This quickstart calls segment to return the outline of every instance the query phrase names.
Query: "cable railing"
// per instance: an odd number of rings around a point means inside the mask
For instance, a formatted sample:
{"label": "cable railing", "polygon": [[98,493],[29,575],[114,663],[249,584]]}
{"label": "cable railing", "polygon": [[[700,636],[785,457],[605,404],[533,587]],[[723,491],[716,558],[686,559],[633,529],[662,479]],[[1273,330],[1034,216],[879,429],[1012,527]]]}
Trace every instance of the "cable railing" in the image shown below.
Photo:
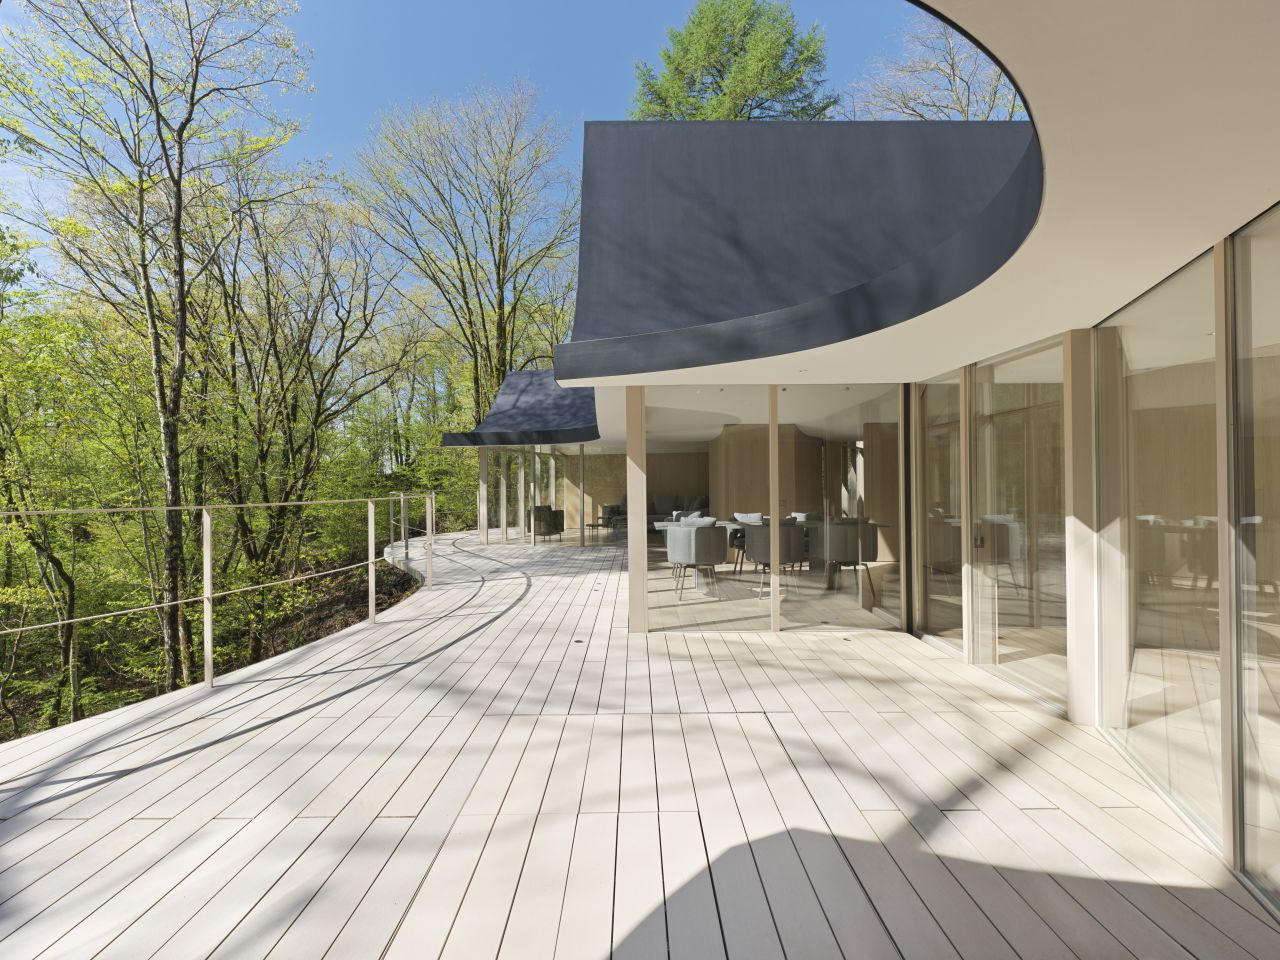
{"label": "cable railing", "polygon": [[[43,518],[107,516],[126,514],[199,514],[201,593],[172,600],[130,606],[68,618],[57,618],[36,623],[0,628],[0,637],[56,629],[199,603],[202,609],[203,681],[208,688],[214,684],[215,601],[253,592],[366,569],[369,625],[377,622],[377,563],[391,561],[395,551],[402,551],[403,570],[412,573],[409,539],[421,535],[425,541],[425,561],[421,573],[426,589],[433,589],[434,535],[437,515],[435,491],[410,493],[397,491],[380,497],[362,498],[170,506],[150,505],[92,508],[58,508],[0,511],[0,529],[10,522]],[[365,504],[366,556],[359,561],[260,582],[217,589],[215,573],[214,515],[220,511],[351,506]],[[385,554],[378,550],[377,526],[379,505],[386,502],[388,535]],[[422,527],[410,523],[411,508],[416,511],[420,503]]]}

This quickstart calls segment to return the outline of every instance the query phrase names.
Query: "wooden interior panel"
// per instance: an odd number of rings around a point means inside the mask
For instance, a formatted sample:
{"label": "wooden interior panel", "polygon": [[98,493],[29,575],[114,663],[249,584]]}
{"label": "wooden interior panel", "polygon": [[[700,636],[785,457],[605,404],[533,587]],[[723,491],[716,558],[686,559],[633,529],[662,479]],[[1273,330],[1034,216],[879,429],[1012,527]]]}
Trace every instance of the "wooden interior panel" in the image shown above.
{"label": "wooden interior panel", "polygon": [[864,427],[864,511],[871,520],[890,525],[879,529],[879,560],[899,560],[900,532],[898,528],[899,514],[899,487],[898,438],[899,426],[896,422],[886,423],[867,423]]}
{"label": "wooden interior panel", "polygon": [[[607,504],[621,504],[626,492],[626,463],[624,454],[588,454],[585,458],[586,522],[599,521],[602,505]],[[579,494],[579,456],[564,456],[562,461],[565,477],[565,530],[576,530],[579,524],[580,499]]]}

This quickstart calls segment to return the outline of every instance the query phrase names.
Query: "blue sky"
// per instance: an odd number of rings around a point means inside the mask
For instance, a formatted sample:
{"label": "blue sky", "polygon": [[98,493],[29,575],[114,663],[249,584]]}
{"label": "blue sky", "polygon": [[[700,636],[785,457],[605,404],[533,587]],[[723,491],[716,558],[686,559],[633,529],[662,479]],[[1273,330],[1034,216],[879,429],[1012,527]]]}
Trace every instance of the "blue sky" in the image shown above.
{"label": "blue sky", "polygon": [[[314,93],[291,101],[287,108],[307,125],[290,150],[295,157],[329,158],[338,167],[348,162],[379,112],[399,105],[464,94],[470,85],[500,85],[520,75],[538,87],[545,110],[557,114],[573,133],[568,160],[577,161],[582,120],[626,118],[634,88],[634,64],[637,59],[656,61],[668,28],[682,23],[695,0],[361,0],[354,4],[337,0],[301,0],[301,11],[292,21],[298,40],[312,51],[311,76]],[[875,57],[896,51],[898,32],[914,8],[902,0],[792,0],[798,21],[806,26],[816,21],[825,26],[828,42],[828,80],[839,89],[860,76]]]}

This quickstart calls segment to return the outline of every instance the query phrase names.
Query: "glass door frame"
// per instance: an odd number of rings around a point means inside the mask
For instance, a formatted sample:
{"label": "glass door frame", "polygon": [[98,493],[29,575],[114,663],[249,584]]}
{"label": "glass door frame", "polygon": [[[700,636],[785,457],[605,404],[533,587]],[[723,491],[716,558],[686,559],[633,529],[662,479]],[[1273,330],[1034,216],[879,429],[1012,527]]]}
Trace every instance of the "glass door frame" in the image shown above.
{"label": "glass door frame", "polygon": [[[904,615],[903,628],[914,635],[952,653],[956,652],[955,644],[928,632],[927,597],[929,580],[925,553],[924,524],[928,515],[926,479],[928,434],[923,399],[926,383],[917,382],[909,385],[909,434],[910,453],[902,467],[909,472],[903,487],[909,492],[909,534],[904,538],[910,542],[909,604],[902,605],[911,612],[909,623]],[[959,483],[961,568],[959,574],[961,589],[962,623],[961,657],[967,662],[979,662],[974,644],[972,588],[973,543],[970,495],[972,456],[973,364],[958,368],[959,390]]]}

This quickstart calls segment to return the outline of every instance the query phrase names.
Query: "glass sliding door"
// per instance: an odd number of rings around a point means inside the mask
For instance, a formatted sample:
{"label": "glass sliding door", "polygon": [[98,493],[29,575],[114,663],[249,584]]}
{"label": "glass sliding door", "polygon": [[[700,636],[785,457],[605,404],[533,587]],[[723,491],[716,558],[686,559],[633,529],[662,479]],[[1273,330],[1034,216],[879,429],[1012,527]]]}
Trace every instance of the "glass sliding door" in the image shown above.
{"label": "glass sliding door", "polygon": [[1238,430],[1237,445],[1239,648],[1239,700],[1241,712],[1242,824],[1245,868],[1272,894],[1280,897],[1280,211],[1272,211],[1249,226],[1235,238]]}
{"label": "glass sliding door", "polygon": [[1205,254],[1108,320],[1097,329],[1099,508],[1103,542],[1100,592],[1104,722],[1158,781],[1215,836],[1221,836],[1222,761],[1218,606],[1215,353],[1212,254]]}
{"label": "glass sliding door", "polygon": [[899,446],[899,391],[897,385],[791,385],[778,387],[780,548],[782,575],[782,629],[882,628],[900,625]]}
{"label": "glass sliding door", "polygon": [[758,385],[652,386],[646,388],[646,428],[648,591],[649,626],[655,632],[693,630],[713,632],[770,629],[770,582],[767,572],[768,543],[760,531],[766,530],[769,507],[768,433],[769,413],[767,387]]}
{"label": "glass sliding door", "polygon": [[979,365],[974,374],[972,483],[973,589],[976,660],[997,664],[1016,681],[1057,702],[1066,704],[1066,631],[1063,394],[1063,351],[1059,339]]}
{"label": "glass sliding door", "polygon": [[918,385],[917,491],[915,517],[918,526],[920,591],[920,630],[959,647],[963,644],[964,521],[962,472],[963,468],[961,418],[961,374],[957,372]]}

